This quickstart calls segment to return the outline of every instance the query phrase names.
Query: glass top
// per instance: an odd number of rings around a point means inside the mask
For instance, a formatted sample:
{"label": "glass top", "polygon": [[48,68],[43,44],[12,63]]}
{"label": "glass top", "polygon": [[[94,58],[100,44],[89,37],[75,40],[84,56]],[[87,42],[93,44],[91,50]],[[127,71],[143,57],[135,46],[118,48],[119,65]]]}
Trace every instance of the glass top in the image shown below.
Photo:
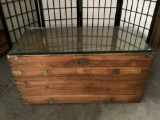
{"label": "glass top", "polygon": [[9,55],[26,55],[47,54],[87,54],[108,53],[125,53],[144,52],[150,52],[154,51],[152,49],[139,34],[132,29],[134,28],[130,28],[108,27],[84,27],[76,28],[78,27],[65,28],[61,27],[63,28],[29,28],[23,35],[15,45],[9,53]]}

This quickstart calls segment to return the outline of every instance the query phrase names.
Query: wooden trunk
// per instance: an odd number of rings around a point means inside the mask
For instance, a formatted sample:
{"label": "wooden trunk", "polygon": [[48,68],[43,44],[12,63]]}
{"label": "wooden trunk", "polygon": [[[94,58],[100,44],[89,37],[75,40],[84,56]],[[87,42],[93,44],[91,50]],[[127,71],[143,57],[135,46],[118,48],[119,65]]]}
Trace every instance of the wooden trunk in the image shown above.
{"label": "wooden trunk", "polygon": [[90,103],[113,102],[140,102],[142,98],[146,85],[150,69],[152,64],[153,54],[151,53],[133,53],[135,54],[127,53],[119,54],[121,53],[116,53],[114,54],[79,54],[57,55],[24,55],[18,56],[12,55],[8,56],[12,70],[16,83],[19,93],[20,97],[25,103],[34,104],[59,103]]}

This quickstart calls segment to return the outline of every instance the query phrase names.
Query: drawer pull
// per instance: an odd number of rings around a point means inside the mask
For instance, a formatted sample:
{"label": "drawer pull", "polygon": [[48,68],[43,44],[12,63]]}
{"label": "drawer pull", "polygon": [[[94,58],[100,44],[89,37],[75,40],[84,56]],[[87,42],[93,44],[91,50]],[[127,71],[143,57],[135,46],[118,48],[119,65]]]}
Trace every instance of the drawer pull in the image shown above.
{"label": "drawer pull", "polygon": [[47,71],[43,71],[43,75],[46,76],[51,76],[52,74],[53,73],[49,70],[45,70]]}
{"label": "drawer pull", "polygon": [[87,64],[87,60],[81,59],[82,60],[78,60],[74,63],[76,63],[76,65],[86,65]]}
{"label": "drawer pull", "polygon": [[113,74],[117,75],[120,74],[120,69],[113,69],[112,71],[112,75]]}

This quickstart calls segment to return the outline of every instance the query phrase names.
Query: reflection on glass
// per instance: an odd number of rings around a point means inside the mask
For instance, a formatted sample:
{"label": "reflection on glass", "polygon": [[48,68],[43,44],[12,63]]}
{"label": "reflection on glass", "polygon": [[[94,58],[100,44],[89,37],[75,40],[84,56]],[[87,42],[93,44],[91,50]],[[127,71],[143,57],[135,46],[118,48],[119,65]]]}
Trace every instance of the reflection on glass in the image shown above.
{"label": "reflection on glass", "polygon": [[117,53],[122,52],[120,53],[127,52],[151,52],[153,51],[141,37],[135,34],[129,29],[124,29],[117,27],[86,27],[78,28],[74,27],[72,28],[30,28],[15,45],[9,54],[15,55],[28,54],[71,54],[78,53],[82,54],[93,53]]}

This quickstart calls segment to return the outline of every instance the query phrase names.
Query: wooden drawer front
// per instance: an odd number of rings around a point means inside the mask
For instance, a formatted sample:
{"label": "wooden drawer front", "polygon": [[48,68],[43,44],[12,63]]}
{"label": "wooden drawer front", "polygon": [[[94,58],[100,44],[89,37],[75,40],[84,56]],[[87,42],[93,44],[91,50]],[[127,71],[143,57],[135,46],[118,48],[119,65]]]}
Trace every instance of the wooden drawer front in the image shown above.
{"label": "wooden drawer front", "polygon": [[46,104],[51,103],[49,104],[60,103],[97,103],[114,102],[119,102],[123,103],[136,102],[140,102],[140,101],[142,97],[141,95],[46,95],[44,96],[21,96],[22,100],[25,104]]}
{"label": "wooden drawer front", "polygon": [[129,95],[138,94],[142,94],[144,90],[146,81],[141,81],[137,83],[136,82],[128,83],[110,83],[98,81],[88,82],[72,82],[72,83],[68,81],[66,82],[53,82],[49,81],[49,82],[38,83],[28,82],[24,84],[19,82],[20,83],[16,83],[17,85],[18,90],[20,91],[20,95],[36,96],[41,95],[43,96],[52,94],[55,95],[61,95],[65,94],[66,95],[82,94],[91,95],[89,94],[96,95],[104,95],[113,94],[111,95],[118,94]]}
{"label": "wooden drawer front", "polygon": [[12,72],[14,76],[33,76],[37,75],[42,76],[54,76],[73,75],[71,76],[80,75],[84,75],[82,76],[89,75],[87,76],[91,75],[106,76],[127,76],[142,75],[140,76],[144,75],[148,75],[150,68],[151,67],[130,67],[132,68],[128,67],[119,67],[121,68],[117,67],[99,68],[55,68],[51,69],[37,70],[33,67],[32,69],[34,70],[30,70],[26,69],[21,71],[15,71],[13,70]]}
{"label": "wooden drawer front", "polygon": [[110,54],[108,55],[74,55],[48,56],[50,55],[42,56],[25,56],[11,57],[9,58],[11,66],[12,66],[12,70],[20,70],[18,71],[27,70],[43,70],[57,68],[84,68],[84,67],[88,68],[97,67],[95,68],[106,67],[150,67],[152,63],[152,59],[148,58],[146,58],[144,54],[136,54],[138,55],[132,54]]}
{"label": "wooden drawer front", "polygon": [[[118,78],[119,77],[112,77],[108,78],[104,77],[82,77],[78,76],[76,77],[46,77],[40,78],[36,77],[32,78],[28,77],[24,78],[25,77],[16,77],[16,83],[21,99],[28,102],[29,103],[60,103],[79,103],[81,100],[81,103],[86,102],[135,102],[140,99],[142,94],[143,94],[146,83],[146,77],[139,77],[135,79],[136,78],[130,77],[125,77],[127,78],[122,77]],[[97,97],[100,96],[99,98]]]}
{"label": "wooden drawer front", "polygon": [[103,81],[111,83],[125,83],[132,82],[147,81],[148,76],[136,76],[136,78],[132,76],[123,77],[117,76],[106,77],[98,76],[52,76],[48,77],[42,76],[16,76],[18,77],[14,77],[16,82],[18,83],[19,82],[25,83],[29,82],[38,83],[52,81],[50,82],[55,82],[60,81],[58,82],[62,81],[60,82],[71,81],[69,82],[74,81],[78,82],[76,83],[78,84],[82,82],[90,82],[99,81],[103,82]]}

